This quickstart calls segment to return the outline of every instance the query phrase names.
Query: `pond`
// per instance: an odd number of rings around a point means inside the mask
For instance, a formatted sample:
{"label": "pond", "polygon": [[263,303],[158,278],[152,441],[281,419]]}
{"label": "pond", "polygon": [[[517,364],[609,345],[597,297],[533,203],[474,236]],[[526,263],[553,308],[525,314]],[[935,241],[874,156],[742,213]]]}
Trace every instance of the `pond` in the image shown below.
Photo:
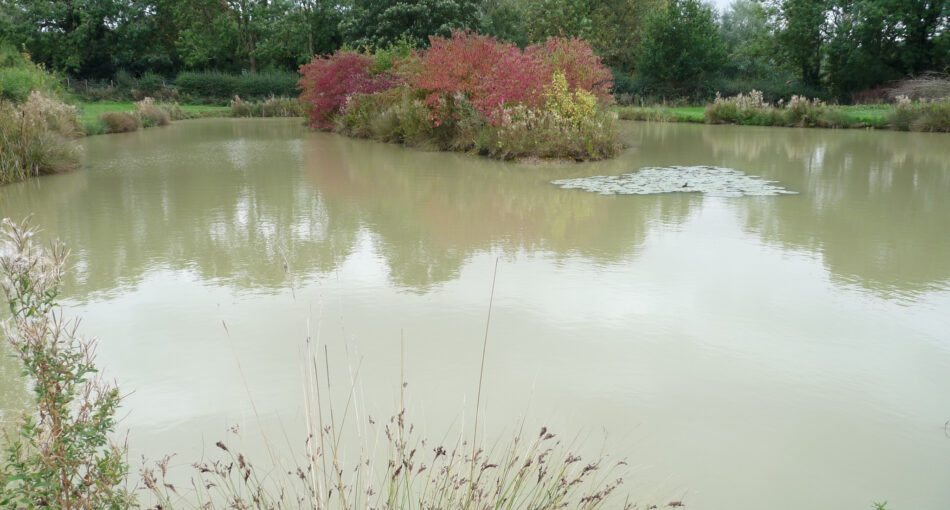
{"label": "pond", "polygon": [[[399,397],[400,359],[404,359],[408,413],[429,437],[441,438],[452,428],[470,430],[493,273],[498,260],[482,397],[486,438],[503,437],[524,419],[527,428],[547,426],[585,449],[627,458],[631,468],[624,489],[638,502],[684,500],[690,508],[733,509],[867,508],[886,499],[891,509],[943,509],[950,500],[950,397],[950,136],[935,134],[624,123],[624,137],[631,147],[616,160],[581,164],[512,164],[459,154],[425,152],[309,131],[294,119],[208,119],[176,123],[169,127],[84,139],[84,169],[0,188],[0,217],[26,217],[72,249],[64,302],[69,314],[82,316],[84,333],[99,338],[99,364],[127,393],[120,426],[129,432],[130,459],[176,453],[175,464],[187,467],[236,424],[286,446],[303,443],[302,354],[308,333],[327,346],[331,371],[343,378],[358,369],[361,406],[376,417],[393,413]],[[776,182],[794,195],[726,197],[689,193],[606,195],[557,187],[551,180],[627,174],[644,167],[725,167]],[[14,362],[1,352],[0,406],[21,409],[27,397]]]}

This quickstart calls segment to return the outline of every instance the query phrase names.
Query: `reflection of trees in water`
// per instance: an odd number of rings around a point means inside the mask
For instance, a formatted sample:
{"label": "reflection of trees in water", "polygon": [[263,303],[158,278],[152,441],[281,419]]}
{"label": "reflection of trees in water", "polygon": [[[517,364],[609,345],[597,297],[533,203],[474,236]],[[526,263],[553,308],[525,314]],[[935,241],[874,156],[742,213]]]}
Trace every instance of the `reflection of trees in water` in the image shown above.
{"label": "reflection of trees in water", "polygon": [[331,204],[336,201],[360,208],[360,216],[369,230],[376,234],[377,251],[385,258],[395,283],[422,291],[434,284],[455,278],[466,260],[479,251],[498,250],[509,253],[521,251],[548,251],[558,257],[579,256],[605,262],[617,261],[635,252],[653,222],[677,223],[685,218],[698,197],[611,197],[562,190],[548,183],[562,174],[578,171],[576,167],[565,165],[543,167],[508,164],[465,155],[417,152],[390,145],[337,138],[307,145],[305,157],[309,176]]}
{"label": "reflection of trees in water", "polygon": [[22,217],[33,212],[35,223],[73,247],[76,268],[66,286],[75,297],[137,283],[150,268],[163,267],[192,270],[204,280],[215,280],[239,288],[270,289],[286,286],[285,259],[292,273],[303,278],[334,270],[355,250],[361,228],[369,232],[395,283],[419,291],[456,277],[472,255],[492,249],[508,253],[544,251],[557,258],[580,257],[607,264],[633,256],[655,224],[680,224],[703,198],[694,195],[602,196],[550,186],[551,179],[594,174],[621,174],[647,165],[717,164],[776,179],[802,195],[734,201],[751,231],[784,247],[819,252],[834,276],[878,290],[916,291],[950,280],[950,201],[950,151],[944,135],[658,124],[626,124],[634,150],[615,160],[585,165],[514,165],[458,154],[430,153],[305,131],[292,121],[185,122],[165,129],[86,139],[87,159],[102,168],[5,186],[0,192],[0,216]]}
{"label": "reflection of trees in water", "polygon": [[585,169],[577,165],[532,166],[507,164],[465,155],[414,151],[395,146],[308,132],[290,121],[185,122],[160,130],[86,139],[87,159],[100,168],[5,187],[0,202],[0,216],[22,217],[33,211],[35,224],[73,248],[73,267],[66,286],[72,298],[138,283],[150,269],[166,267],[194,271],[200,278],[248,289],[273,289],[288,285],[283,261],[295,275],[305,277],[335,270],[356,248],[361,229],[368,231],[395,284],[422,292],[434,285],[457,277],[463,264],[476,252],[549,251],[557,257],[579,256],[605,262],[618,261],[635,252],[654,223],[675,223],[684,219],[699,197],[608,197],[558,189],[547,181]]}
{"label": "reflection of trees in water", "polygon": [[778,180],[802,195],[772,199],[740,200],[748,228],[770,241],[786,247],[805,249],[821,254],[833,276],[885,294],[922,291],[945,283],[950,277],[950,149],[950,142],[945,135],[880,132],[785,129],[720,129],[709,127],[703,131],[703,141],[717,160],[727,160],[732,166]]}
{"label": "reflection of trees in water", "polygon": [[22,216],[34,212],[33,222],[74,249],[70,260],[76,270],[70,272],[66,287],[75,296],[137,283],[150,268],[163,267],[192,270],[205,280],[217,280],[243,288],[274,288],[286,285],[285,259],[291,272],[302,274],[335,269],[353,249],[358,229],[358,218],[323,202],[318,194],[300,181],[300,145],[305,133],[296,125],[285,123],[241,124],[220,123],[186,124],[187,130],[150,130],[140,137],[103,137],[87,140],[87,158],[108,168],[37,180],[41,185],[5,189],[0,215]]}

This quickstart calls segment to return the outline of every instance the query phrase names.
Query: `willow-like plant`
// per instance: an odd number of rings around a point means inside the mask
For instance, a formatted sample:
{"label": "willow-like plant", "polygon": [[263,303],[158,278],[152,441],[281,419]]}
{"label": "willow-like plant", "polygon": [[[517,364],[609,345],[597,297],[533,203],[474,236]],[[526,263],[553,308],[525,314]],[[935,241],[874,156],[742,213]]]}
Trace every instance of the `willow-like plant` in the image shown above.
{"label": "willow-like plant", "polygon": [[2,324],[2,329],[23,367],[24,375],[32,386],[35,409],[21,419],[15,433],[6,438],[0,474],[0,508],[30,509],[35,508],[55,508],[67,510],[118,509],[134,506],[134,498],[125,488],[128,471],[123,447],[109,440],[116,424],[115,415],[121,400],[118,388],[102,380],[95,366],[95,341],[81,338],[77,333],[78,321],[65,319],[57,303],[67,252],[61,244],[45,249],[34,241],[35,230],[4,219],[0,231],[0,286],[8,302],[11,316]]}

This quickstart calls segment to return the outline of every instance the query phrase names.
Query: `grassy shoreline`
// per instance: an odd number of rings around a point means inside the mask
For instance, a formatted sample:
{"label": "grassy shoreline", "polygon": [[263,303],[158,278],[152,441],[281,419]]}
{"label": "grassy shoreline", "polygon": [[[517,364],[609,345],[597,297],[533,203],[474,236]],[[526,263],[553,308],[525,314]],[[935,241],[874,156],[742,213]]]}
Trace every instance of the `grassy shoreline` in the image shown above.
{"label": "grassy shoreline", "polygon": [[85,136],[131,131],[142,128],[164,125],[171,121],[204,118],[249,117],[303,117],[303,110],[295,98],[270,98],[263,101],[246,102],[235,97],[229,106],[206,105],[202,104],[154,103],[157,108],[166,111],[169,115],[167,121],[149,122],[136,107],[137,103],[141,106],[141,102],[117,101],[80,102],[77,106],[79,121],[83,127]]}
{"label": "grassy shoreline", "polygon": [[[104,113],[130,113],[134,111],[134,103],[131,101],[126,102],[112,101],[99,101],[95,102],[80,102],[77,106],[79,113],[80,119],[83,123],[92,122],[98,120],[99,116]],[[205,117],[223,117],[229,115],[231,108],[226,106],[196,105],[183,104],[179,105],[186,119]]]}
{"label": "grassy shoreline", "polygon": [[613,109],[621,120],[629,120],[663,122],[681,122],[707,124],[729,124],[780,127],[794,127],[848,129],[880,129],[885,130],[948,131],[947,127],[926,129],[913,129],[905,125],[894,125],[895,117],[900,111],[900,105],[889,104],[871,105],[825,105],[820,107],[828,120],[821,122],[797,122],[793,124],[752,116],[745,118],[717,118],[710,110],[714,105],[675,107],[671,106],[618,106]]}

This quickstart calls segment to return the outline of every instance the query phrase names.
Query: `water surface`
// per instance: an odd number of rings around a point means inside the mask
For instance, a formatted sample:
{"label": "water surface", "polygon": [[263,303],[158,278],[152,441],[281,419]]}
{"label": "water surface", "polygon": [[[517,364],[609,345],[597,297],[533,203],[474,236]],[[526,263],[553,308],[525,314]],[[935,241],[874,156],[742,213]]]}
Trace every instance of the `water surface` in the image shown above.
{"label": "water surface", "polygon": [[[684,499],[690,508],[731,509],[865,508],[885,499],[893,509],[944,509],[950,501],[950,442],[944,430],[950,410],[950,137],[935,134],[625,123],[625,136],[632,148],[613,161],[585,164],[518,165],[458,154],[422,152],[305,130],[296,120],[209,119],[175,123],[170,127],[86,139],[83,170],[0,188],[0,217],[34,217],[32,221],[71,247],[73,267],[64,294],[69,313],[83,316],[83,331],[100,339],[99,363],[129,394],[121,426],[130,431],[131,458],[177,452],[181,466],[198,457],[234,423],[289,443],[302,442],[301,350],[308,332],[327,346],[337,376],[359,366],[362,406],[377,417],[391,414],[398,398],[400,335],[404,339],[410,414],[431,438],[471,423],[493,266],[499,260],[483,397],[488,437],[508,433],[525,416],[529,427],[546,425],[597,450],[602,446],[633,464],[626,488],[641,502]],[[558,188],[549,181],[671,165],[726,167],[778,182],[798,195],[728,198],[686,194],[608,196]],[[0,360],[0,402],[8,409],[23,408],[27,396],[14,363]]]}

